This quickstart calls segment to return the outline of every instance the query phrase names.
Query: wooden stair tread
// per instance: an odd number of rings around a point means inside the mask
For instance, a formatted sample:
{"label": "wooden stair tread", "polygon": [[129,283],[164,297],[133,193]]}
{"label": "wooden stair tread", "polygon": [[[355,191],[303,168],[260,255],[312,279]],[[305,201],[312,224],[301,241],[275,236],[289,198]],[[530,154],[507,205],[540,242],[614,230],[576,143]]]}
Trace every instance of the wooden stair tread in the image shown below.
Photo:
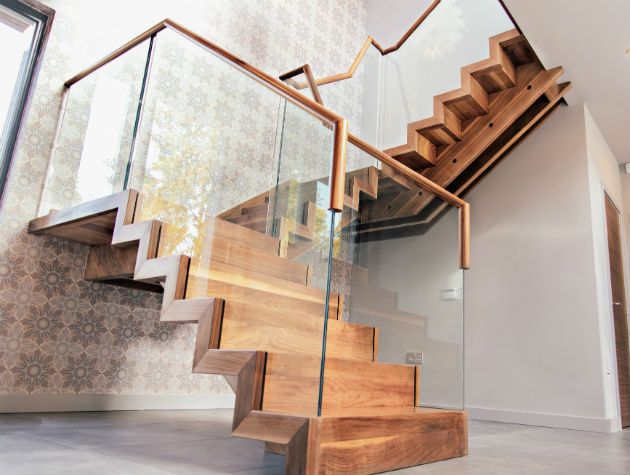
{"label": "wooden stair tread", "polygon": [[259,213],[263,211],[268,212],[269,206],[269,201],[267,197],[263,203],[245,207],[244,206],[241,210],[241,214],[244,214]]}
{"label": "wooden stair tread", "polygon": [[[411,406],[393,407],[390,406],[386,407],[370,407],[348,408],[331,408],[322,410],[321,418],[333,418],[337,419],[369,417],[370,418],[387,418],[392,416],[421,415],[438,414],[461,413],[461,409],[449,409],[415,406]],[[264,410],[263,412],[271,415],[275,414],[284,416],[284,413]],[[309,417],[307,413],[297,413],[292,415],[298,417]]]}
{"label": "wooden stair tread", "polygon": [[218,238],[222,238],[238,244],[246,248],[271,255],[277,256],[279,247],[279,239],[218,218],[214,218],[208,224],[206,231],[206,235]]}
{"label": "wooden stair tread", "polygon": [[263,210],[262,208],[254,212],[247,213],[225,219],[231,223],[236,224],[243,226],[246,226],[250,224],[258,223],[262,222],[266,223],[269,219],[268,214],[268,209],[266,206]]}
{"label": "wooden stair tread", "polygon": [[[307,455],[305,462],[307,469],[303,472],[293,470],[286,473],[341,474],[366,475],[394,470],[416,465],[463,456],[468,453],[467,430],[467,417],[463,411],[415,408],[409,411],[400,411],[380,408],[349,410],[347,415],[324,415],[318,418],[305,415],[288,415],[259,410],[253,411],[233,433],[237,437],[273,442],[278,453],[286,454],[288,460],[294,455],[295,440],[303,438]],[[288,434],[299,434],[292,437]]]}

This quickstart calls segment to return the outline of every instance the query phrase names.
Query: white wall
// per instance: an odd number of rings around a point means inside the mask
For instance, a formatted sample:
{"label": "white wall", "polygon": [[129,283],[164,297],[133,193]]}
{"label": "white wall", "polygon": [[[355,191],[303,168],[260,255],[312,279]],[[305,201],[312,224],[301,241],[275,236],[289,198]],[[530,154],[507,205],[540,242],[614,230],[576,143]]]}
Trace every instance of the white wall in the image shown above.
{"label": "white wall", "polygon": [[602,431],[615,429],[615,418],[610,407],[610,376],[605,374],[608,334],[601,320],[603,295],[601,269],[604,264],[599,248],[603,245],[601,232],[594,232],[592,210],[601,197],[591,198],[594,170],[607,181],[614,182],[614,172],[610,167],[608,155],[601,158],[602,147],[582,104],[560,108],[500,165],[468,196],[472,209],[472,267],[466,276],[466,401],[472,417]]}
{"label": "white wall", "polygon": [[[605,206],[605,196],[606,194],[620,211],[620,218],[622,237],[626,237],[623,195],[619,165],[615,157],[590,113],[586,107],[585,118],[590,190],[594,245],[595,270],[598,298],[600,336],[603,364],[603,381],[605,393],[606,417],[616,418],[619,411],[617,367],[616,362],[610,274]],[[624,274],[626,290],[628,288],[627,249],[625,245],[622,249],[626,270]]]}

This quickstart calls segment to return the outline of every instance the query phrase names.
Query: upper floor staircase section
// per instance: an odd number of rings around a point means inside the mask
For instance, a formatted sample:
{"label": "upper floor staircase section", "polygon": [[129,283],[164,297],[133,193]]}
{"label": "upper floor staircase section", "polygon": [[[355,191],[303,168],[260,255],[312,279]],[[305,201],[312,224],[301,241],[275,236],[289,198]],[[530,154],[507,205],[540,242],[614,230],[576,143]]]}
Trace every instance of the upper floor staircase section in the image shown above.
{"label": "upper floor staircase section", "polygon": [[[464,196],[561,103],[571,86],[569,82],[560,82],[564,73],[561,66],[545,67],[523,34],[513,23],[503,4],[497,1],[461,2],[454,0],[434,0],[396,44],[386,48],[372,37],[368,38],[347,72],[315,79],[311,67],[307,65],[283,76],[296,88],[311,92],[312,97],[339,111],[347,106],[334,95],[336,89],[363,88],[361,103],[355,106],[378,116],[374,119],[362,117],[361,125],[350,126],[350,132],[362,140],[378,145],[386,154],[458,196]],[[389,236],[386,227],[411,234],[424,232],[426,222],[439,215],[437,203],[431,203],[429,197],[413,197],[408,194],[392,199],[406,202],[411,212],[404,216],[391,216],[390,223],[363,224],[364,234],[372,239]],[[296,79],[302,73],[303,80]]]}

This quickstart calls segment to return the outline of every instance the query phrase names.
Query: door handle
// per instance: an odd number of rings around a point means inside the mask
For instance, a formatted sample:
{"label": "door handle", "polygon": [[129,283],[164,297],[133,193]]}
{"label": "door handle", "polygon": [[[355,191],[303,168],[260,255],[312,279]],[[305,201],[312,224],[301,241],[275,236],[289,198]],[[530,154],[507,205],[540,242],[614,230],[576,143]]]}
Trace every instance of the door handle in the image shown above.
{"label": "door handle", "polygon": [[623,304],[620,302],[614,302],[613,305],[617,306],[621,306]]}

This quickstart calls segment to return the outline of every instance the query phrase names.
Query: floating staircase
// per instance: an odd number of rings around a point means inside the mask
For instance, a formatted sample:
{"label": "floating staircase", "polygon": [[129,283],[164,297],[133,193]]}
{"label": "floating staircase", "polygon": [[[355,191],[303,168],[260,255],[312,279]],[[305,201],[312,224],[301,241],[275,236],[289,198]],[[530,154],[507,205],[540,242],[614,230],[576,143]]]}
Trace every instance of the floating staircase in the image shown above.
{"label": "floating staircase", "polygon": [[[343,322],[341,296],[332,292],[329,297],[325,368],[320,416],[318,412],[323,326],[326,313],[326,292],[309,285],[309,266],[283,258],[282,239],[257,232],[255,220],[239,224],[214,217],[208,224],[204,255],[191,258],[183,255],[159,256],[160,243],[168,229],[158,221],[135,222],[135,217],[140,215],[140,195],[132,189],[32,220],[28,228],[30,233],[72,240],[90,246],[85,278],[123,285],[140,285],[163,292],[162,322],[198,324],[193,360],[193,372],[224,375],[236,393],[233,435],[266,442],[267,450],[284,454],[287,474],[318,474],[333,473],[366,474],[465,455],[467,448],[466,415],[461,411],[418,408],[420,375],[418,366],[378,362],[378,327]],[[359,207],[359,193],[369,193],[370,200],[376,200],[377,169],[369,168],[349,176],[347,205]],[[251,203],[225,216],[244,216],[259,203]]]}

